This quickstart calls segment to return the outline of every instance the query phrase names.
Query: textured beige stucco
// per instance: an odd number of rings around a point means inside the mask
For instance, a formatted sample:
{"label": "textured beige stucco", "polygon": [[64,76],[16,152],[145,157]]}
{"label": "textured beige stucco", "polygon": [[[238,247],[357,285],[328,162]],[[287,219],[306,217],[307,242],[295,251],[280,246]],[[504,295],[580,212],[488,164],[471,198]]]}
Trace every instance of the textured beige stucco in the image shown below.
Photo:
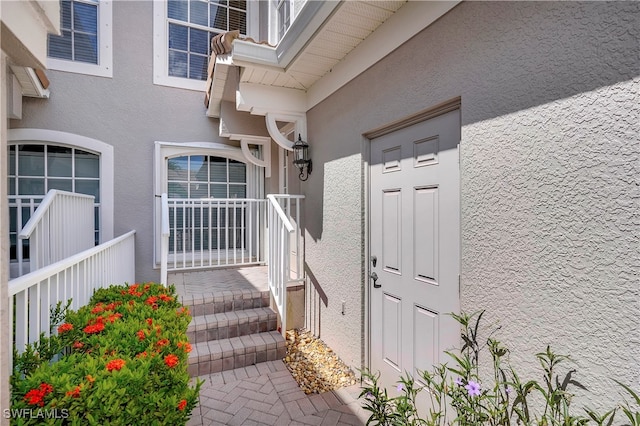
{"label": "textured beige stucco", "polygon": [[[512,349],[511,360],[526,378],[539,378],[534,354],[549,344],[559,352],[573,354],[578,379],[590,389],[581,393],[577,403],[608,407],[620,398],[612,377],[638,387],[640,285],[638,276],[640,143],[639,114],[640,62],[638,56],[640,9],[639,3],[509,2],[464,2],[309,112],[309,139],[316,171],[302,188],[307,197],[307,262],[317,283],[309,287],[310,323],[344,360],[357,368],[364,357],[362,300],[364,243],[362,177],[366,170],[362,161],[362,133],[460,95],[462,102],[461,182],[462,306],[465,311],[488,309],[487,323],[501,326],[496,335]],[[346,316],[341,314],[339,301],[347,299]]]}

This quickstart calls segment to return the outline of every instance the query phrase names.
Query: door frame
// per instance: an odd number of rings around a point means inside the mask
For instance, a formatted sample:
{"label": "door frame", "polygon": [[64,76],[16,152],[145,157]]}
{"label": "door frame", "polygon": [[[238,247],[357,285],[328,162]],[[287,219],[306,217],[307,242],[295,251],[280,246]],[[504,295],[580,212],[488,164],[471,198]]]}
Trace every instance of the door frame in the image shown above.
{"label": "door frame", "polygon": [[[371,141],[376,138],[431,119],[455,110],[460,110],[460,118],[462,113],[461,104],[461,97],[456,97],[384,125],[363,133],[361,144],[364,171],[363,176],[363,184],[366,189],[363,200],[365,220],[363,226],[363,236],[362,279],[364,290],[364,305],[363,310],[364,322],[363,326],[364,338],[363,364],[367,368],[371,368],[371,319],[372,287],[369,277],[371,270],[370,258],[371,248],[371,207],[370,203],[371,197]],[[462,261],[461,251],[462,245],[461,223],[459,222],[459,250],[459,271],[461,271]],[[462,134],[458,146],[459,154],[462,144]],[[462,181],[460,178],[459,183],[460,194],[462,187]],[[461,173],[460,165],[457,173]],[[461,215],[459,217],[461,222]]]}

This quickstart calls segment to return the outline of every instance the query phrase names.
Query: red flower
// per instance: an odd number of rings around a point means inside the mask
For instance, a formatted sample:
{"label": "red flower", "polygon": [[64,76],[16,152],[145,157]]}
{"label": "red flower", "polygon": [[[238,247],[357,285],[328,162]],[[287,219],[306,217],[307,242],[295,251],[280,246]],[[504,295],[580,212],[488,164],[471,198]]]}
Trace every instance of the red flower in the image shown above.
{"label": "red flower", "polygon": [[105,310],[109,311],[113,311],[115,308],[121,304],[121,302],[111,302],[113,303],[109,303],[105,308]]}
{"label": "red flower", "polygon": [[129,300],[129,302],[128,302],[130,306],[132,306],[136,303],[135,302],[134,300]]}
{"label": "red flower", "polygon": [[177,345],[178,348],[184,348],[185,352],[187,353],[191,352],[192,348],[191,344],[187,342],[178,342]]}
{"label": "red flower", "polygon": [[29,404],[35,405],[44,406],[44,402],[43,400],[44,396],[40,390],[38,389],[33,389],[28,392],[27,393],[24,398],[27,402]]}
{"label": "red flower", "polygon": [[165,294],[162,294],[158,297],[164,302],[169,302],[173,301],[173,297],[171,297]]}
{"label": "red flower", "polygon": [[136,355],[136,358],[146,358],[148,355],[146,351],[144,351]]}
{"label": "red flower", "polygon": [[92,314],[99,314],[103,312],[104,311],[103,304],[102,302],[99,302],[91,311]]}
{"label": "red flower", "polygon": [[139,330],[136,334],[141,341],[145,339],[146,336],[144,331],[143,330]]}
{"label": "red flower", "polygon": [[161,347],[169,344],[170,343],[168,339],[161,339],[155,344],[159,347]]}
{"label": "red flower", "polygon": [[172,354],[170,354],[166,356],[165,355],[164,362],[169,368],[173,368],[174,367],[179,363],[179,359],[176,355]]}
{"label": "red flower", "polygon": [[84,347],[84,344],[82,342],[78,341],[77,341],[73,343],[72,347],[75,349],[80,349]]}
{"label": "red flower", "polygon": [[125,365],[125,360],[121,359],[118,358],[108,362],[106,365],[106,368],[108,371],[119,370]]}
{"label": "red flower", "polygon": [[81,392],[80,386],[76,386],[74,389],[66,392],[66,395],[71,397],[76,398],[80,397],[80,390]]}
{"label": "red flower", "polygon": [[29,404],[35,405],[39,405],[40,407],[44,406],[44,397],[53,391],[53,387],[49,384],[43,382],[37,389],[33,389],[27,392],[24,398],[27,402]]}
{"label": "red flower", "polygon": [[121,318],[123,314],[117,313],[114,314],[110,314],[106,319],[109,323],[112,323],[116,321],[114,320]]}
{"label": "red flower", "polygon": [[187,401],[184,399],[180,401],[177,407],[180,411],[184,410],[187,404]]}
{"label": "red flower", "polygon": [[104,330],[104,324],[100,322],[95,324],[87,325],[83,330],[85,333],[90,334],[98,333]]}
{"label": "red flower", "polygon": [[44,382],[39,386],[39,388],[44,394],[45,395],[52,392],[53,390],[53,386]]}
{"label": "red flower", "polygon": [[144,293],[145,292],[149,290],[150,288],[150,284],[145,284],[143,288]]}
{"label": "red flower", "polygon": [[151,326],[153,322],[152,318],[148,318],[147,317],[146,322],[149,326]]}
{"label": "red flower", "polygon": [[58,327],[58,333],[60,334],[69,331],[73,330],[73,325],[69,323],[64,323]]}

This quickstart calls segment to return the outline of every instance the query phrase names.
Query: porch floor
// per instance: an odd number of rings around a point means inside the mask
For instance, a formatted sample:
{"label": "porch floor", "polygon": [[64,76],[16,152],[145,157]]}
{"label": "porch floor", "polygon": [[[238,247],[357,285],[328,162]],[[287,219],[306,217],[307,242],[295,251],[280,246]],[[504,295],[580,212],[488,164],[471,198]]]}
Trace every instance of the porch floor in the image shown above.
{"label": "porch floor", "polygon": [[218,293],[222,291],[239,290],[247,290],[268,291],[268,270],[267,266],[245,266],[243,267],[231,267],[223,269],[215,269],[203,270],[170,272],[167,279],[168,283],[175,285],[177,294],[184,299],[202,296],[210,296],[214,293]]}

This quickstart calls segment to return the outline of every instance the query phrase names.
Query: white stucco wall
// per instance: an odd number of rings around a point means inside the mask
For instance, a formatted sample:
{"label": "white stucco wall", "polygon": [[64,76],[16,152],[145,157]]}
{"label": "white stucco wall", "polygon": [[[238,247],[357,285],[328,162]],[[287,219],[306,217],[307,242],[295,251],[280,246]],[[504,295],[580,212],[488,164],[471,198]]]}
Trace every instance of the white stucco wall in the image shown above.
{"label": "white stucco wall", "polygon": [[[462,98],[461,186],[462,308],[468,312],[487,308],[487,323],[502,326],[496,335],[512,349],[511,360],[525,377],[540,378],[534,355],[549,344],[560,353],[571,353],[576,362],[577,378],[590,389],[581,393],[577,403],[610,408],[620,395],[612,377],[638,387],[640,347],[638,310],[640,299],[638,252],[640,246],[638,212],[640,164],[639,93],[640,62],[637,55],[640,15],[639,3],[509,2],[465,2],[307,113],[315,172],[301,190],[307,195],[307,262],[320,291],[312,295],[311,324],[343,359],[357,368],[366,351],[361,341],[365,322],[358,301],[362,301],[363,210],[362,185],[362,133],[457,96]],[[348,300],[346,316],[341,314],[340,300]]]}

